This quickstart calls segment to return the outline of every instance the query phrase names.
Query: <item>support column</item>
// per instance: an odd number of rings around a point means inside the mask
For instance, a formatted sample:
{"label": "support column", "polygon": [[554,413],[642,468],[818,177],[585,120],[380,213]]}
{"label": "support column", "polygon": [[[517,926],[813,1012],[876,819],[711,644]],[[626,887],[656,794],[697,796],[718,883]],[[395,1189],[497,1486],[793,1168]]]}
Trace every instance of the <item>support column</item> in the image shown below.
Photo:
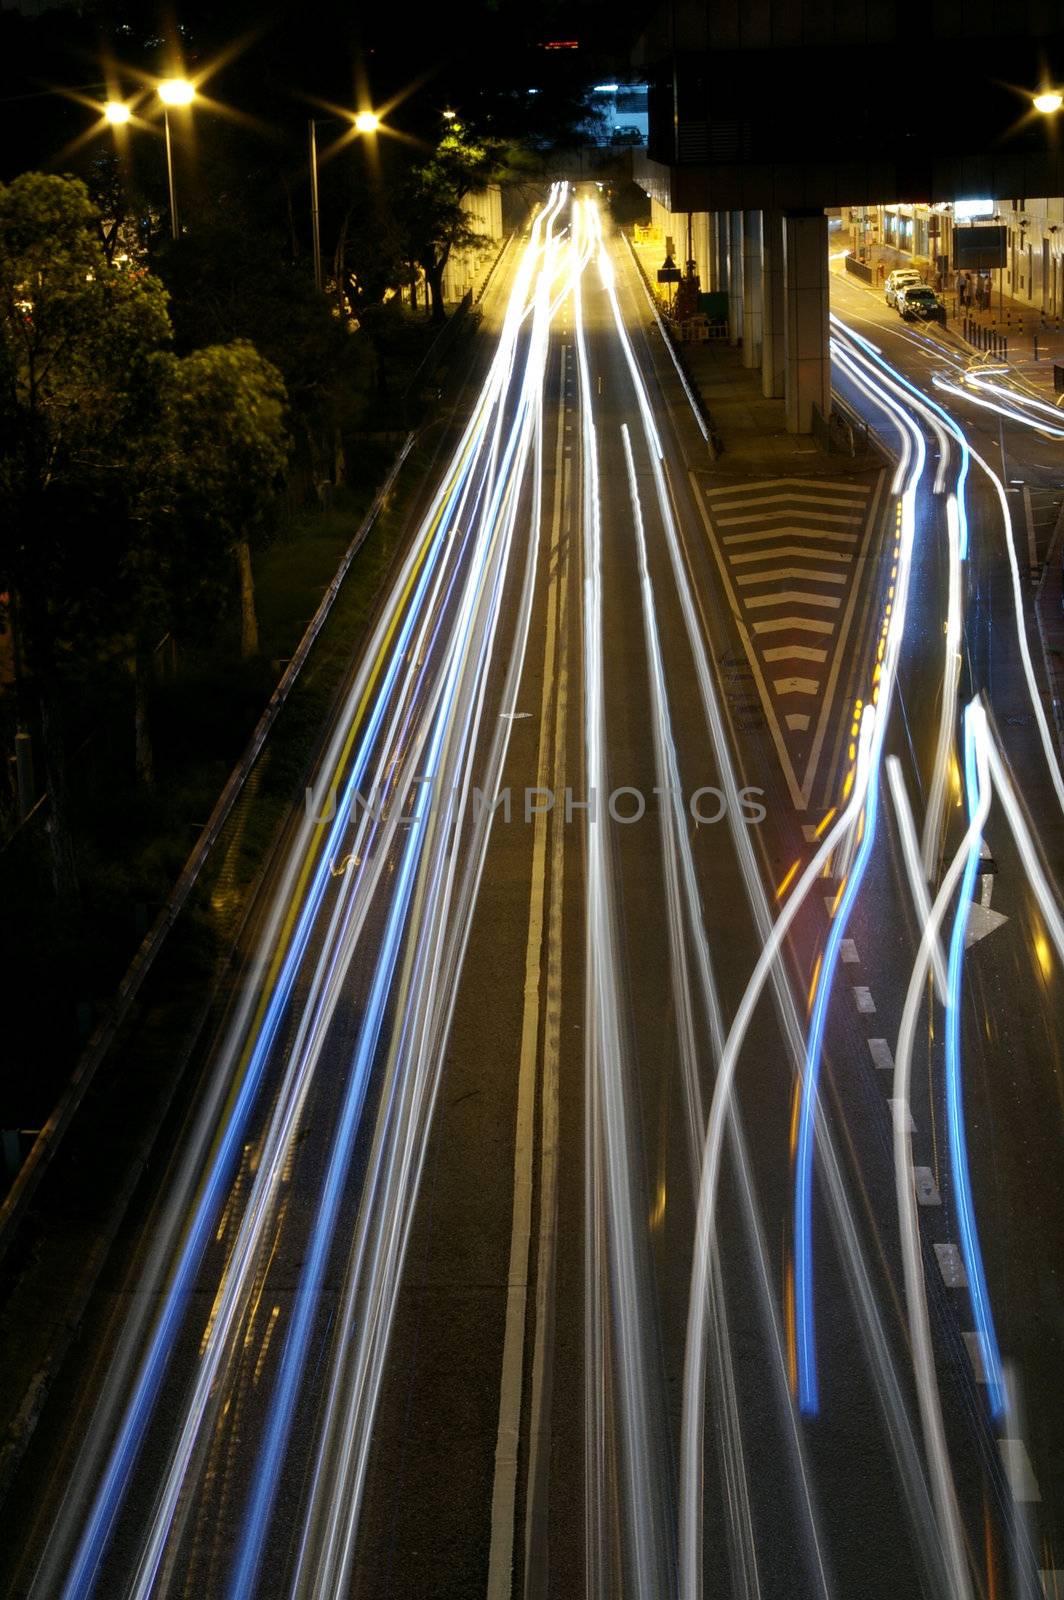
{"label": "support column", "polygon": [[785,393],[787,428],[792,433],[812,432],[812,409],[815,404],[826,418],[830,409],[829,296],[827,217],[821,213],[789,215],[784,220],[785,320]]}
{"label": "support column", "polygon": [[762,390],[765,397],[783,397],[785,365],[785,317],[783,239],[783,214],[777,210],[762,212]]}
{"label": "support column", "polygon": [[762,345],[762,239],[761,214],[758,210],[745,210],[742,215],[743,241],[743,312],[742,331],[744,368],[754,368],[760,364]]}
{"label": "support column", "polygon": [[693,254],[696,261],[700,280],[700,288],[702,292],[708,292],[711,286],[711,239],[710,218],[706,212],[695,212],[693,220]]}
{"label": "support column", "polygon": [[718,271],[718,277],[714,287],[721,292],[727,293],[729,278],[729,213],[717,211],[714,215],[714,226],[716,242],[716,256]]}
{"label": "support column", "polygon": [[709,265],[708,276],[705,288],[709,291],[715,291],[719,288],[720,280],[720,270],[716,214],[711,212],[707,214],[708,254]]}
{"label": "support column", "polygon": [[728,214],[729,226],[729,264],[728,287],[729,298],[728,339],[730,345],[737,346],[741,343],[743,326],[743,212],[731,210]]}

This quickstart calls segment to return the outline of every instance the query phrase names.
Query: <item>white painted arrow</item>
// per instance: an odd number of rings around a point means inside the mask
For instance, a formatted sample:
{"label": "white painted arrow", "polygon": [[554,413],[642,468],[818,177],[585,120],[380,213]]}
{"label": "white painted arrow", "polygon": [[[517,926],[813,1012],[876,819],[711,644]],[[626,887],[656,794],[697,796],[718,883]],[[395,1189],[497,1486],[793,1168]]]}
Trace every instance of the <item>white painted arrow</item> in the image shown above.
{"label": "white painted arrow", "polygon": [[972,902],[965,931],[965,947],[969,948],[974,944],[994,931],[1008,920],[1007,916],[979,903]]}

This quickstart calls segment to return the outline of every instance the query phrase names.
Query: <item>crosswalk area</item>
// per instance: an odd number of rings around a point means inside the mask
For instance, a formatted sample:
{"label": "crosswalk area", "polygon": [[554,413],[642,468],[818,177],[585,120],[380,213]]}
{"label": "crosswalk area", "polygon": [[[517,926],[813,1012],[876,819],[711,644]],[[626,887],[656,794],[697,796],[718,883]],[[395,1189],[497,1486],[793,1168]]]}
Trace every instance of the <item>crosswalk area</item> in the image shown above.
{"label": "crosswalk area", "polygon": [[699,486],[700,506],[722,581],[797,808],[806,808],[824,746],[834,701],[878,513],[883,474],[870,473],[858,478],[781,478]]}

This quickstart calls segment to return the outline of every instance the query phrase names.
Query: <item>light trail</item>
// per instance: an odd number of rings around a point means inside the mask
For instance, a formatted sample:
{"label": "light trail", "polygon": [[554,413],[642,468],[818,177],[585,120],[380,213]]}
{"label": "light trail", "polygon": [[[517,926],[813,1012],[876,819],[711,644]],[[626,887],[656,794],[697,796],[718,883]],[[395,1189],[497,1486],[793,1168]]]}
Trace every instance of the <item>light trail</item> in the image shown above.
{"label": "light trail", "polygon": [[[631,1553],[631,1593],[643,1600],[656,1600],[665,1590],[670,1565],[661,1473],[656,1466],[642,1310],[646,1270],[634,1228],[630,1092],[631,1067],[620,1011],[616,938],[617,916],[606,818],[590,818],[587,831],[585,1052],[587,1227],[585,1249],[588,1320],[585,1358],[588,1387],[585,1416],[589,1537],[589,1593],[605,1597],[613,1592],[604,1515],[607,1491],[603,1457],[607,1367],[604,1358],[608,1305],[611,1350],[616,1350],[616,1402],[620,1417],[621,1531]],[[602,797],[610,793],[605,726],[601,518],[597,432],[593,411],[582,293],[574,295],[574,339],[577,357],[583,469],[585,763],[589,793]],[[593,240],[604,285],[607,281],[597,208],[574,204],[574,237],[586,228]]]}
{"label": "light trail", "polygon": [[[267,1004],[261,1005],[237,1093],[230,1105],[165,1299],[63,1591],[70,1599],[90,1592],[157,1394],[162,1372],[253,1100],[326,890],[337,882],[330,871],[374,750],[381,744],[386,707],[396,704],[384,750],[399,748],[407,771],[415,770],[436,707],[447,707],[436,687],[427,699],[427,715],[413,741],[394,744],[400,716],[409,718],[470,535],[452,536],[462,512],[483,501],[483,488],[470,500],[475,468],[489,445],[485,478],[490,491],[495,481],[501,409],[530,276],[541,254],[542,213],[517,278],[506,326],[479,401],[396,587],[393,602],[373,637],[374,656],[360,672],[348,701],[350,721],[337,731],[330,760],[345,761],[378,679],[379,685],[329,829],[321,821],[302,828],[272,913],[274,926],[289,922],[314,852],[318,858],[279,969],[270,970]],[[148,1595],[155,1582],[215,1376],[232,1341],[303,1105],[348,963],[403,818],[395,805],[374,850],[371,870],[344,874],[330,917],[330,929],[300,1026],[298,1047],[255,1175],[252,1196],[226,1267],[224,1299],[214,1309],[198,1383],[169,1471],[169,1490],[158,1505],[131,1594]],[[310,1268],[295,1327],[285,1343],[285,1381],[279,1391],[273,1444],[284,1435],[315,1287]],[[312,1257],[319,1269],[326,1255],[345,1161],[338,1143]],[[413,867],[411,863],[389,918],[376,1011],[394,966]],[[349,1135],[360,1113],[372,1051],[369,1042],[350,1079],[344,1126]],[[54,1563],[45,1562],[38,1594],[54,1593]],[[424,831],[412,829],[402,859],[409,863]],[[233,1592],[243,1592],[256,1561],[248,1559]],[[365,810],[358,818],[363,846],[373,837]],[[380,772],[399,776],[386,752]],[[269,1488],[256,1490],[264,1507],[272,1497]],[[513,499],[513,485],[503,476],[505,498]],[[415,622],[421,629],[421,645],[413,640]],[[340,915],[348,917],[339,939]],[[246,1025],[246,1002],[238,1020]]]}
{"label": "light trail", "polygon": [[[681,552],[677,524],[649,399],[614,293],[611,269],[604,272],[618,334],[633,383],[650,457],[661,519],[706,718],[726,797],[728,818],[749,901],[767,956],[751,981],[758,993],[770,976],[791,1054],[798,1068],[804,1055],[802,1034],[780,958],[781,939],[828,857],[850,829],[856,829],[861,806],[843,812],[843,819],[796,888],[778,923],[774,925],[742,814],[732,758],[706,654],[704,629],[698,616]],[[714,1230],[711,1214],[714,1210],[723,1129],[728,1116],[736,1057],[725,1056],[715,1082],[703,1154],[685,1359],[680,1482],[680,1594],[686,1598],[701,1594],[702,1452],[704,1385],[704,1321],[709,1308],[709,1263]],[[847,1267],[854,1304],[873,1366],[904,1493],[927,1569],[938,1574],[940,1559],[929,1530],[930,1512],[902,1396],[848,1206],[843,1181],[828,1131],[821,1125],[817,1140],[822,1148],[829,1205]],[[829,1590],[811,1502],[807,1502],[813,1536],[813,1570],[824,1593]],[[921,444],[905,426],[904,468]],[[738,1028],[741,1037],[749,1020],[749,1012]],[[906,474],[899,468],[899,488]]]}
{"label": "light trail", "polygon": [[985,715],[969,705],[964,726],[965,776],[971,839],[963,870],[950,940],[946,1016],[946,1101],[950,1156],[961,1243],[973,1313],[982,1352],[991,1414],[997,1419],[1004,1415],[1005,1399],[1001,1360],[977,1227],[968,1158],[961,1073],[960,1019],[965,938],[980,855],[981,833],[972,836],[971,830],[977,816],[989,809],[980,805],[981,788],[988,786],[986,753],[977,753],[977,725],[985,741],[986,735]]}

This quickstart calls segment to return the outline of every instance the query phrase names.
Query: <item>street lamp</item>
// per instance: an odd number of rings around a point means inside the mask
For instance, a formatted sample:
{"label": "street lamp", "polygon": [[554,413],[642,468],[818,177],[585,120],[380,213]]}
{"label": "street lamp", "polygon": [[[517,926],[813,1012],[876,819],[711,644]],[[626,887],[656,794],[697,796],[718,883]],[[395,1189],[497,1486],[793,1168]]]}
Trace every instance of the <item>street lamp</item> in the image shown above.
{"label": "street lamp", "polygon": [[[320,219],[316,125],[318,119],[311,118],[308,122],[311,197],[312,244],[315,288],[320,293],[323,289],[323,279],[320,242]],[[367,134],[376,132],[380,127],[380,120],[377,114],[370,110],[364,110],[354,115],[353,126],[358,133]]]}
{"label": "street lamp", "polygon": [[195,97],[195,87],[189,80],[181,78],[170,78],[158,83],[157,92],[164,109],[164,119],[172,237],[176,240],[179,235],[179,228],[174,175],[169,112],[171,108],[188,107]]}
{"label": "street lamp", "polygon": [[1047,89],[1042,91],[1033,97],[1033,107],[1041,114],[1050,115],[1059,111],[1064,104],[1064,94],[1056,90]]}
{"label": "street lamp", "polygon": [[104,108],[104,115],[107,122],[113,126],[121,126],[129,123],[132,116],[131,107],[124,102],[111,100],[107,102]]}

